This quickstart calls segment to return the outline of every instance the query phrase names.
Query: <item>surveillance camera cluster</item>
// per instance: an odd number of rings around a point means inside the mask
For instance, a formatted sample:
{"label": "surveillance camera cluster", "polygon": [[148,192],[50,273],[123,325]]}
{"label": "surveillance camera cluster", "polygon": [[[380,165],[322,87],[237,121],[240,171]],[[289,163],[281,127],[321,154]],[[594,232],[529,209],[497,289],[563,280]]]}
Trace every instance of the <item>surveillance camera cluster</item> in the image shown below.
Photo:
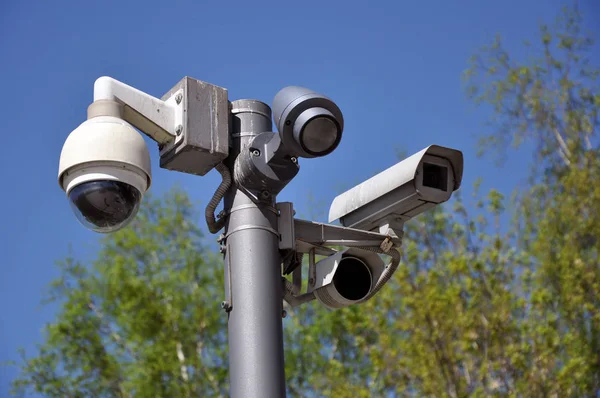
{"label": "surveillance camera cluster", "polygon": [[[94,86],[94,101],[88,109],[88,119],[71,133],[64,144],[60,159],[58,181],[67,196],[77,218],[85,227],[100,233],[112,232],[127,226],[135,217],[144,194],[151,186],[151,168],[148,148],[135,127],[158,143],[161,167],[202,176],[215,167],[224,177],[225,182],[211,202],[207,217],[209,221],[216,206],[231,184],[230,170],[222,163],[230,154],[230,106],[225,89],[186,77],[160,99],[156,98],[108,77],[101,77]],[[365,301],[378,291],[389,279],[399,261],[398,247],[401,243],[402,229],[405,222],[423,212],[448,200],[460,186],[463,170],[463,157],[461,151],[434,145],[428,147],[369,179],[335,198],[329,212],[329,223],[338,220],[341,225],[314,223],[293,218],[292,205],[278,204],[281,236],[280,249],[288,265],[286,273],[294,273],[294,284],[285,281],[287,302],[293,305],[316,299],[329,308],[339,308]],[[257,201],[272,200],[299,171],[298,157],[309,158],[324,156],[335,150],[341,141],[344,122],[341,110],[331,99],[303,87],[290,86],[280,91],[273,100],[273,118],[279,134],[268,131],[257,135],[233,162],[233,181]],[[300,293],[301,269],[298,253],[310,254],[309,286],[305,294]],[[391,255],[392,262],[386,266],[379,254]],[[209,223],[211,232],[216,232],[223,224]],[[326,256],[321,262],[313,260],[317,254]],[[265,114],[271,112],[265,104]],[[331,247],[346,247],[338,251]]]}
{"label": "surveillance camera cluster", "polygon": [[[401,234],[405,222],[429,209],[448,200],[454,191],[458,189],[462,179],[463,159],[461,151],[434,145],[426,148],[336,197],[332,202],[329,213],[329,223],[339,219],[341,225],[352,230],[378,232],[383,235],[380,239],[385,243],[385,235]],[[370,245],[371,252],[355,248],[341,251],[322,260],[315,265],[316,272],[315,297],[329,308],[339,308],[364,301],[389,280],[398,265],[399,255],[394,246],[385,248],[384,245]],[[391,255],[392,261],[386,268],[379,256],[372,252]],[[402,241],[397,241],[395,247],[399,246]]]}

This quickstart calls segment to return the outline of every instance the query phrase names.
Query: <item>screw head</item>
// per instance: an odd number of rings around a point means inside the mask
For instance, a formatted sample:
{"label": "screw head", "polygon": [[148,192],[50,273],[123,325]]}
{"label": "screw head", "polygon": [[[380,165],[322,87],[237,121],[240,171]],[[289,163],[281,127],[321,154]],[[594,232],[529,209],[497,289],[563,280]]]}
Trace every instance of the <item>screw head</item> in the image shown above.
{"label": "screw head", "polygon": [[179,104],[180,104],[183,98],[183,95],[180,93],[178,93],[175,98],[176,103]]}
{"label": "screw head", "polygon": [[259,157],[260,155],[260,151],[257,149],[253,149],[251,152],[251,154],[255,157]]}
{"label": "screw head", "polygon": [[181,135],[181,134],[183,130],[183,126],[181,125],[177,125],[175,131],[177,136]]}
{"label": "screw head", "polygon": [[269,198],[271,195],[269,191],[264,190],[262,191],[261,192],[261,197],[265,199]]}
{"label": "screw head", "polygon": [[296,164],[297,162],[297,158],[295,157],[291,157],[290,159],[292,163]]}

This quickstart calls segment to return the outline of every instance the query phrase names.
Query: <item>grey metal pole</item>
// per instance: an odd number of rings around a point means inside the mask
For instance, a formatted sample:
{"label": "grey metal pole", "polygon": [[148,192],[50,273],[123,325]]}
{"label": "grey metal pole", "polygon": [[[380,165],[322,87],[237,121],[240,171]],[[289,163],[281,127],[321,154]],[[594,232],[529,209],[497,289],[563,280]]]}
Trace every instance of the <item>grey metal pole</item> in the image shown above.
{"label": "grey metal pole", "polygon": [[[234,398],[278,398],[285,397],[284,357],[283,350],[281,260],[278,247],[277,216],[274,196],[263,205],[256,204],[234,183],[225,197],[225,211],[229,214],[225,230],[225,286],[226,300],[224,306],[228,313],[230,396]],[[231,103],[232,148],[228,160],[228,166],[234,176],[234,162],[240,151],[245,150],[252,137],[260,133],[272,130],[271,111],[268,105],[256,100],[238,100]]]}

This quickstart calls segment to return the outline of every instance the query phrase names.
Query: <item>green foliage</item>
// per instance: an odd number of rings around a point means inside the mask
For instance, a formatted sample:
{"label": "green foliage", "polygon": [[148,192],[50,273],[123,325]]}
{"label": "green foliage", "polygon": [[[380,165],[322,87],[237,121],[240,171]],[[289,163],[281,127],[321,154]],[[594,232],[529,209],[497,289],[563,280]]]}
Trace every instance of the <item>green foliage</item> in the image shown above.
{"label": "green foliage", "polygon": [[529,60],[518,60],[511,56],[503,46],[499,35],[493,43],[471,58],[470,65],[463,75],[469,96],[477,103],[490,105],[494,113],[490,123],[493,128],[491,133],[484,135],[480,143],[482,152],[492,149],[501,149],[500,154],[510,145],[517,147],[530,139],[535,145],[536,160],[533,164],[536,171],[547,169],[554,170],[558,167],[578,161],[581,148],[592,149],[591,140],[598,122],[599,93],[597,89],[597,80],[600,70],[592,66],[588,57],[593,50],[593,39],[582,31],[578,8],[566,8],[553,26],[540,25],[541,46],[535,48],[528,46]]}
{"label": "green foliage", "polygon": [[14,392],[33,390],[50,397],[152,397],[225,396],[227,391],[226,374],[226,323],[219,306],[223,276],[219,261],[203,246],[201,233],[194,222],[197,218],[185,193],[175,190],[163,199],[145,198],[144,206],[131,226],[106,237],[95,261],[87,266],[72,258],[68,258],[60,264],[62,276],[52,283],[49,299],[61,302],[61,309],[55,321],[46,328],[46,341],[35,358],[24,358],[21,376],[14,384]]}
{"label": "green foliage", "polygon": [[[465,75],[469,93],[476,102],[492,106],[492,129],[482,140],[482,152],[497,148],[502,156],[511,144],[535,143],[531,184],[508,199],[500,192],[479,193],[481,181],[476,181],[474,197],[466,201],[459,194],[450,206],[436,208],[405,225],[402,263],[391,281],[376,297],[361,305],[331,312],[315,302],[289,310],[285,320],[286,372],[289,396],[302,397],[596,397],[600,391],[600,161],[597,132],[600,95],[596,85],[598,73],[585,58],[593,42],[582,33],[577,8],[566,10],[555,26],[541,25],[538,54],[528,61],[517,61],[503,48],[500,38],[475,56]],[[61,311],[46,330],[46,338],[35,357],[22,359],[20,378],[14,382],[14,392],[37,391],[49,397],[154,397],[219,396],[227,395],[226,318],[217,306],[222,298],[222,261],[203,246],[192,205],[185,194],[175,190],[163,199],[146,200],[138,218],[128,229],[107,236],[95,262],[86,265],[70,257],[61,263],[62,276],[51,285],[50,299],[61,302]],[[538,48],[528,43],[532,54]]]}
{"label": "green foliage", "polygon": [[475,57],[465,75],[470,95],[478,102],[491,105],[493,110],[492,131],[482,139],[481,150],[500,149],[497,153],[504,154],[508,142],[517,146],[528,140],[534,144],[536,156],[532,164],[531,187],[517,193],[514,223],[517,232],[515,244],[523,259],[519,281],[522,290],[520,294],[527,303],[525,317],[521,320],[522,340],[528,344],[519,355],[528,362],[527,370],[514,385],[524,396],[595,397],[600,391],[600,300],[599,240],[600,194],[600,166],[597,129],[600,106],[598,80],[600,69],[593,67],[588,57],[593,48],[593,40],[581,30],[581,16],[576,7],[566,8],[554,26],[542,25],[540,29],[541,52],[526,62],[517,62],[503,48],[500,39]]}

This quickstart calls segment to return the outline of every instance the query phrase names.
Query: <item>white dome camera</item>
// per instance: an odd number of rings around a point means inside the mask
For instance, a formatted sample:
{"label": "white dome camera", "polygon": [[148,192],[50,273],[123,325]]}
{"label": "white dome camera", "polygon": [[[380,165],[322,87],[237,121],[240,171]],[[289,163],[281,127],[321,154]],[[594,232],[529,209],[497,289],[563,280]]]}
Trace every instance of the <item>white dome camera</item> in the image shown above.
{"label": "white dome camera", "polygon": [[74,130],[65,141],[60,158],[58,182],[67,195],[71,206],[78,220],[86,227],[96,232],[105,233],[116,231],[126,226],[135,218],[143,196],[151,184],[151,168],[149,151],[143,138],[129,123],[117,117],[109,116],[97,116],[87,120]]}

